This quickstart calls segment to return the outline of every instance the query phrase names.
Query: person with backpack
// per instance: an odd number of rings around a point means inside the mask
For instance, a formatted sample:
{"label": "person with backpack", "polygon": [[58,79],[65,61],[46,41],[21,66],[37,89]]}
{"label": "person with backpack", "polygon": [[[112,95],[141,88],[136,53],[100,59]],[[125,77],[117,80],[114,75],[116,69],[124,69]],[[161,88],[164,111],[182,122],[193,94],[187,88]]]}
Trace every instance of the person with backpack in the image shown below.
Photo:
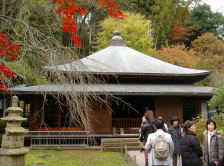
{"label": "person with backpack", "polygon": [[[165,123],[164,122],[163,130],[164,132],[168,132],[168,128],[169,129],[167,124]],[[157,117],[160,119],[163,121],[164,121],[163,118],[164,117]]]}
{"label": "person with backpack", "polygon": [[206,129],[203,134],[203,156],[204,166],[213,166],[211,165],[217,166],[221,166],[221,165],[223,158],[223,152],[222,135],[222,131],[216,131],[216,125],[215,121],[211,120],[207,120],[206,125]]}
{"label": "person with backpack", "polygon": [[180,141],[182,137],[182,131],[180,126],[179,125],[179,120],[177,116],[173,116],[171,119],[171,125],[168,130],[168,133],[171,135],[174,145],[173,162],[173,166],[181,166],[182,164],[180,152]]}
{"label": "person with backpack", "polygon": [[164,125],[164,123],[162,119],[157,118],[155,122],[155,126],[157,130],[155,133],[149,135],[145,146],[145,151],[146,149],[149,153],[148,160],[150,166],[172,166],[172,160],[174,149],[174,145],[170,134],[167,133],[162,130]]}
{"label": "person with backpack", "polygon": [[196,136],[196,126],[194,122],[192,121],[187,120],[184,124],[184,129],[185,133],[182,139],[181,138],[180,146],[182,161],[182,166],[202,166],[202,163],[201,158],[203,154],[201,149],[200,144]]}
{"label": "person with backpack", "polygon": [[[154,127],[153,125],[150,121],[150,117],[146,115],[144,117],[145,121],[141,128],[141,132],[139,142],[143,144],[144,145],[145,145],[149,134],[154,133],[155,129],[154,131]],[[148,154],[145,150],[144,152],[145,160],[145,166],[148,166]]]}

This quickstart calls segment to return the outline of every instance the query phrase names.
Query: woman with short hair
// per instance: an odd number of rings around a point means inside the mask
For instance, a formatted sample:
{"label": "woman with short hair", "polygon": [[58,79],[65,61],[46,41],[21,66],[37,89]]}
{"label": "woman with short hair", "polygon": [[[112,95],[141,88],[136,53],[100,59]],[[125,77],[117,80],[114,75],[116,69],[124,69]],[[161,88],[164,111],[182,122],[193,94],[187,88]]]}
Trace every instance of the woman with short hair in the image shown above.
{"label": "woman with short hair", "polygon": [[217,166],[221,165],[223,158],[223,151],[222,136],[222,132],[220,131],[216,131],[216,125],[215,121],[212,120],[208,120],[206,123],[206,129],[203,134],[203,154],[204,166]]}
{"label": "woman with short hair", "polygon": [[200,144],[196,136],[196,126],[194,122],[192,121],[187,120],[184,124],[183,126],[185,131],[185,134],[181,140],[180,144],[180,148],[182,160],[182,166],[202,166],[202,162],[200,158],[201,158],[203,154],[201,149]]}

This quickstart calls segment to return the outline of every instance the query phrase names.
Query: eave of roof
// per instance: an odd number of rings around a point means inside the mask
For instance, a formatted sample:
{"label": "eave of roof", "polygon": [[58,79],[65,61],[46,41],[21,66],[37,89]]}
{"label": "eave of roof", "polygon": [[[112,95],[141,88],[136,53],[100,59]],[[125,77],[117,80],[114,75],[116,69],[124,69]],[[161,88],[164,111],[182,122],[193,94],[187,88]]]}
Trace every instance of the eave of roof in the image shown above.
{"label": "eave of roof", "polygon": [[115,95],[145,95],[156,96],[161,95],[182,96],[208,96],[208,97],[212,96],[213,92],[213,88],[211,87],[200,86],[190,85],[167,85],[159,84],[161,85],[151,84],[98,84],[84,85],[77,84],[73,85],[42,85],[26,87],[13,87],[8,90],[12,93],[19,94],[27,94],[58,93],[64,93],[73,91],[76,92],[89,92],[96,93],[104,95],[109,94],[109,93]]}

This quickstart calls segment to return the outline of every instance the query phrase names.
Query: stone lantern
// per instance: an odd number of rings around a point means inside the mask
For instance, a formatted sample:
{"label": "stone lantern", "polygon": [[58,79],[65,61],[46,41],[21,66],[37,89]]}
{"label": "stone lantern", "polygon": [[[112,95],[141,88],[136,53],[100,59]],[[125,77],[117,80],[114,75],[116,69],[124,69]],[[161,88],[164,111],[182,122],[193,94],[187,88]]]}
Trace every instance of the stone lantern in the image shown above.
{"label": "stone lantern", "polygon": [[25,136],[28,132],[28,130],[21,127],[21,123],[27,119],[20,116],[23,111],[19,106],[18,108],[18,98],[17,96],[13,96],[12,101],[12,106],[6,109],[6,111],[8,114],[8,116],[4,118],[1,118],[1,120],[6,121],[7,125],[5,129],[5,134],[3,135],[2,142],[2,147],[0,150],[0,165],[3,166],[25,166],[25,155],[29,150],[28,148],[24,148],[24,138]]}

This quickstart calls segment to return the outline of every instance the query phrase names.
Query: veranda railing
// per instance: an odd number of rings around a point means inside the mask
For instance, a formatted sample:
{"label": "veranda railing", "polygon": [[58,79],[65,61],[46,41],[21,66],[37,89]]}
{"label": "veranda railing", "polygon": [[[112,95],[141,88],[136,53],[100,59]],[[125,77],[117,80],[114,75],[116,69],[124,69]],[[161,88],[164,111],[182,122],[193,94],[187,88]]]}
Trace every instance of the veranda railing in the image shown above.
{"label": "veranda railing", "polygon": [[88,146],[88,138],[89,132],[87,131],[30,131],[29,134],[31,147],[38,146],[70,146],[68,147],[75,146]]}

